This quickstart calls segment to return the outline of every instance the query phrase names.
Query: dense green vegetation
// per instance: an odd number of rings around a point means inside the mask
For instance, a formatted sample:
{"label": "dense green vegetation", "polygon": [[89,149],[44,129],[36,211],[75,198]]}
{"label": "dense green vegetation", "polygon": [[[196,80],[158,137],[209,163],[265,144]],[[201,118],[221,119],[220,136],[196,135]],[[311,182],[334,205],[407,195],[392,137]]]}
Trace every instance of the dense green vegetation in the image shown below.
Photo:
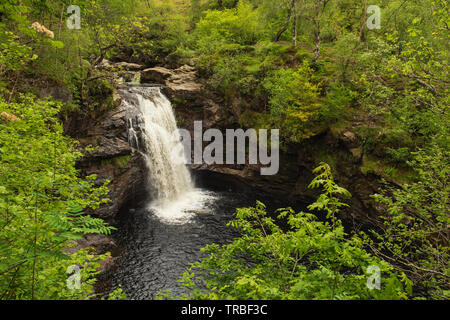
{"label": "dense green vegetation", "polygon": [[[193,265],[191,269],[184,274],[181,280],[189,293],[182,297],[188,299],[274,299],[279,300],[292,299],[296,300],[311,299],[397,299],[406,298],[410,293],[410,282],[404,274],[396,274],[388,263],[372,255],[365,250],[363,240],[355,234],[349,237],[345,234],[342,224],[337,215],[344,205],[339,198],[340,194],[349,197],[351,193],[335,184],[330,168],[327,164],[323,164],[315,170],[318,174],[311,184],[312,188],[322,188],[323,192],[316,202],[309,206],[309,210],[325,211],[327,220],[320,222],[314,214],[302,212],[296,213],[291,209],[279,209],[278,218],[287,220],[289,231],[283,231],[275,221],[267,215],[264,204],[258,202],[255,208],[237,209],[236,218],[228,224],[241,230],[243,235],[231,244],[221,247],[214,244],[203,249],[209,253],[208,257]],[[365,272],[371,266],[377,266],[383,274],[384,287],[380,290],[372,290],[366,287],[368,276]]]}
{"label": "dense green vegetation", "polygon": [[[1,123],[0,140],[1,159],[0,166],[0,207],[1,211],[0,222],[0,289],[2,299],[43,299],[82,298],[90,293],[93,279],[102,256],[94,256],[87,250],[81,250],[74,254],[65,254],[63,249],[69,247],[71,241],[81,238],[81,234],[94,233],[109,233],[111,228],[106,226],[103,220],[82,214],[85,207],[96,208],[107,199],[100,199],[106,192],[106,187],[94,188],[92,181],[96,177],[89,177],[85,180],[81,180],[74,169],[75,161],[81,154],[74,149],[74,141],[62,134],[62,127],[55,117],[59,110],[57,105],[47,102],[34,102],[32,98],[24,96],[21,103],[8,103],[0,99],[0,111],[18,117]],[[79,264],[84,268],[81,291],[71,291],[66,286],[66,271],[68,267]]]}
{"label": "dense green vegetation", "polygon": [[[227,298],[250,299],[354,299],[449,298],[449,140],[448,92],[449,10],[447,0],[376,0],[372,1],[340,0],[189,0],[182,1],[129,0],[3,0],[0,7],[0,299],[80,299],[90,297],[99,259],[105,258],[84,250],[72,255],[63,252],[65,247],[85,233],[108,233],[112,230],[102,221],[83,214],[86,208],[95,208],[105,201],[106,187],[94,188],[93,177],[81,178],[75,168],[76,159],[81,156],[74,141],[64,135],[62,123],[73,118],[96,118],[113,107],[114,82],[112,72],[96,68],[103,60],[136,62],[148,66],[179,66],[186,63],[196,66],[211,90],[224,97],[226,107],[238,101],[243,111],[238,120],[243,127],[280,128],[283,149],[328,131],[336,133],[351,130],[360,143],[361,171],[369,176],[373,173],[386,178],[386,187],[373,197],[380,210],[382,226],[361,234],[346,233],[337,214],[347,192],[335,184],[328,166],[322,165],[311,187],[322,187],[324,192],[309,210],[318,210],[318,216],[328,213],[325,222],[311,214],[284,209],[278,214],[290,227],[286,230],[266,214],[264,205],[238,210],[231,225],[243,231],[243,236],[227,247],[212,245],[207,248],[208,257],[194,266],[200,273],[187,272],[182,279],[189,291],[186,297],[209,299]],[[81,264],[86,271],[82,290],[73,292],[65,287],[67,266]],[[379,265],[383,275],[383,290],[368,290],[365,285],[369,265]],[[81,30],[67,29],[67,8],[71,3],[81,7]],[[42,89],[54,86],[67,89],[71,99],[38,99]],[[369,30],[366,24],[369,4],[381,7],[381,28]],[[50,32],[40,32],[30,26],[36,21]],[[198,287],[194,279],[203,279],[207,287]]]}

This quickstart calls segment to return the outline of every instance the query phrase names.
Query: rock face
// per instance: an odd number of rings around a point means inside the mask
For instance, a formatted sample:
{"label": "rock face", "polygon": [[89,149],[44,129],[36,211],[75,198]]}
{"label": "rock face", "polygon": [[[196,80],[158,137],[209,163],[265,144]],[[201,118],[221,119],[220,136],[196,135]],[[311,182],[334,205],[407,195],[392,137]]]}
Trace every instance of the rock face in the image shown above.
{"label": "rock face", "polygon": [[235,121],[232,113],[227,111],[224,107],[224,99],[208,90],[204,84],[204,80],[199,77],[197,71],[194,67],[188,65],[185,65],[173,70],[162,67],[156,67],[143,70],[141,74],[141,83],[148,84],[161,85],[164,94],[170,99],[177,114],[181,127],[186,128],[192,127],[195,120],[201,120],[205,123],[207,127],[220,126],[224,127],[229,124],[228,120]]}
{"label": "rock face", "polygon": [[109,237],[105,235],[97,234],[85,234],[83,238],[73,242],[74,246],[68,247],[63,249],[63,252],[70,254],[75,253],[83,249],[88,249],[88,248],[96,254],[100,255],[110,251],[111,255],[108,255],[104,260],[100,261],[100,265],[97,271],[104,271],[108,269],[112,266],[115,261],[115,256],[119,251],[120,249],[114,241]]}
{"label": "rock face", "polygon": [[141,80],[142,82],[153,83],[163,83],[172,76],[173,76],[173,71],[170,70],[163,67],[153,67],[155,68],[150,68],[146,69],[141,72]]}
{"label": "rock face", "polygon": [[[346,202],[352,206],[349,210],[345,210],[340,214],[349,221],[355,221],[362,224],[375,220],[377,213],[369,197],[379,188],[378,178],[362,175],[359,165],[364,154],[354,132],[348,131],[338,134],[329,131],[310,139],[301,144],[289,145],[280,155],[280,170],[278,174],[273,176],[262,176],[258,165],[192,165],[191,169],[205,179],[214,179],[238,182],[248,186],[252,190],[259,190],[308,203],[312,202],[318,196],[318,192],[307,188],[314,177],[312,171],[322,160],[323,155],[333,155],[337,182],[351,192],[354,197]],[[241,127],[239,120],[241,113],[242,102],[237,96],[226,103],[223,98],[208,90],[203,80],[197,74],[195,68],[186,65],[174,70],[159,67],[143,70],[142,82],[163,85],[163,91],[171,99],[180,127],[190,130],[193,137],[193,123],[197,120],[203,120],[203,130],[215,128],[223,132],[227,129]]]}
{"label": "rock face", "polygon": [[77,137],[80,143],[80,150],[84,150],[88,146],[92,146],[96,149],[89,153],[82,151],[85,155],[79,162],[78,165],[84,175],[97,175],[96,185],[101,185],[107,180],[111,181],[108,186],[110,190],[108,197],[112,200],[107,204],[95,211],[95,214],[105,219],[110,220],[114,218],[122,206],[144,192],[142,189],[145,166],[139,153],[134,151],[128,143],[127,130],[128,132],[127,122],[130,116],[130,111],[124,103],[119,103],[119,106],[114,110],[104,115],[93,123],[89,124],[81,137]]}

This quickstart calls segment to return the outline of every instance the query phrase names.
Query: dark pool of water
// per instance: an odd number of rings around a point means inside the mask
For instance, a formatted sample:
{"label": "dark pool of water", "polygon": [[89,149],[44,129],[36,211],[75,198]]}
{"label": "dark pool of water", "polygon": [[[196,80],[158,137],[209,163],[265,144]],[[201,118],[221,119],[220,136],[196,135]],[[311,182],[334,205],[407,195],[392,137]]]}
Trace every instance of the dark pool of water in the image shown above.
{"label": "dark pool of water", "polygon": [[184,271],[189,267],[189,263],[199,260],[204,254],[199,250],[209,243],[225,244],[232,242],[233,238],[239,236],[238,231],[226,225],[232,218],[236,208],[254,206],[257,200],[263,201],[270,210],[291,205],[282,199],[275,199],[267,195],[225,191],[214,191],[215,199],[207,204],[208,213],[196,214],[190,222],[182,225],[174,225],[163,223],[147,207],[147,201],[141,201],[130,205],[122,210],[117,223],[118,230],[112,236],[121,249],[114,267],[101,277],[100,281],[107,287],[115,287],[120,284],[128,298],[139,300],[154,299],[160,291],[171,290],[172,294],[179,294],[183,292],[178,280]]}

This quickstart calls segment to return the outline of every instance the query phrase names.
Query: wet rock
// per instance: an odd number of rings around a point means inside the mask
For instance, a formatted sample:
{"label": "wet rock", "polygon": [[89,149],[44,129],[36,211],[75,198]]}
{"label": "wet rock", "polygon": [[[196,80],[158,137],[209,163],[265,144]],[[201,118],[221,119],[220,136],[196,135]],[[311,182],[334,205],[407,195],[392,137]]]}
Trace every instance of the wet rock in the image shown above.
{"label": "wet rock", "polygon": [[87,158],[108,159],[115,158],[121,156],[128,155],[132,154],[132,149],[129,144],[125,141],[117,137],[111,137],[111,138],[101,135],[79,139],[80,143],[84,146],[93,145],[91,146],[96,146],[94,150],[85,155]]}
{"label": "wet rock", "polygon": [[[91,249],[95,254],[100,255],[105,254],[109,252],[113,254],[118,252],[119,248],[115,242],[108,236],[100,234],[88,234],[83,236],[83,238],[72,242],[73,246],[67,247],[61,250],[66,253],[72,254],[84,249]],[[100,265],[97,271],[104,271],[110,268],[114,263],[116,258],[109,254],[106,258],[100,261]]]}
{"label": "wet rock", "polygon": [[116,243],[109,237],[105,235],[97,234],[88,234],[84,235],[82,239],[73,242],[74,246],[63,249],[64,252],[69,253],[73,253],[77,252],[82,249],[91,248],[98,254],[102,254],[113,250],[117,248]]}
{"label": "wet rock", "polygon": [[104,271],[109,269],[113,266],[115,262],[115,258],[111,256],[107,255],[105,259],[100,261],[100,265],[98,269],[98,271]]}

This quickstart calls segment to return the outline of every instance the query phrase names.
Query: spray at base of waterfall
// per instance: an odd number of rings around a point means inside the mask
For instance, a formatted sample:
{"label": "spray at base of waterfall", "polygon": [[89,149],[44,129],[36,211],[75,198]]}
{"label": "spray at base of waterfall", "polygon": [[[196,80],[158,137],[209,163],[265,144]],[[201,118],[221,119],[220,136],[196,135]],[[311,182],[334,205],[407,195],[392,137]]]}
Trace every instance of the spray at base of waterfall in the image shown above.
{"label": "spray at base of waterfall", "polygon": [[207,205],[217,200],[215,193],[210,191],[206,191],[201,189],[194,189],[193,191],[187,192],[177,199],[168,201],[166,200],[156,200],[150,203],[147,208],[148,210],[157,216],[160,221],[167,224],[185,224],[191,222],[196,215],[201,214],[209,214],[211,213]]}

